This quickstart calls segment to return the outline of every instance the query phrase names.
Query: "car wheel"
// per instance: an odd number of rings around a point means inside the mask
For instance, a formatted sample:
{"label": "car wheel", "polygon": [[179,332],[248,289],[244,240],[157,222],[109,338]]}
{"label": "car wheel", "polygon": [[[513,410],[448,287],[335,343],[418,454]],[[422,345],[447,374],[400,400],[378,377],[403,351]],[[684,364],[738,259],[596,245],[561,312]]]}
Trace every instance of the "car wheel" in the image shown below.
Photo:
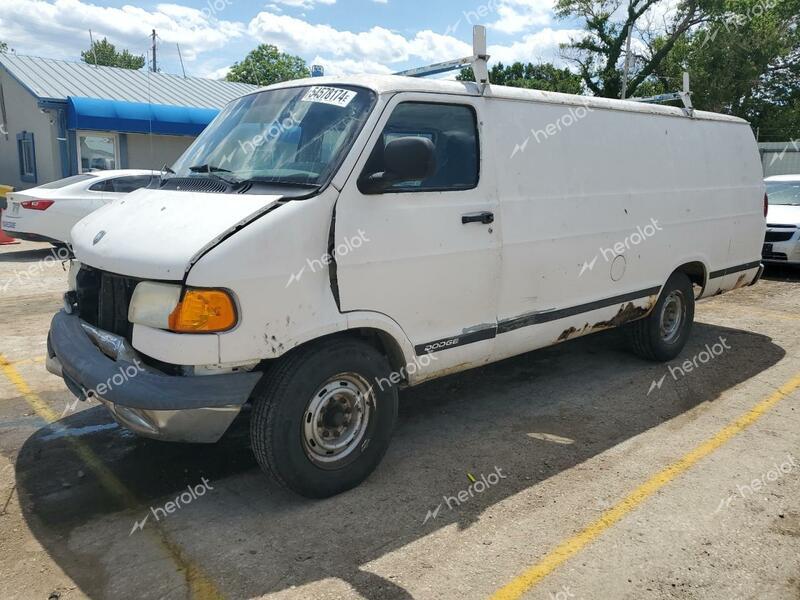
{"label": "car wheel", "polygon": [[281,485],[303,496],[314,498],[329,497],[357,486],[376,468],[386,451],[397,418],[398,396],[396,387],[389,383],[390,367],[387,358],[366,342],[352,338],[332,338],[300,349],[281,359],[271,367],[254,393],[250,432],[253,451],[261,469]]}
{"label": "car wheel", "polygon": [[633,352],[646,359],[661,362],[669,361],[680,355],[687,342],[694,322],[695,297],[692,282],[686,274],[679,272],[672,275],[666,283],[652,312],[647,317],[629,324],[627,330]]}

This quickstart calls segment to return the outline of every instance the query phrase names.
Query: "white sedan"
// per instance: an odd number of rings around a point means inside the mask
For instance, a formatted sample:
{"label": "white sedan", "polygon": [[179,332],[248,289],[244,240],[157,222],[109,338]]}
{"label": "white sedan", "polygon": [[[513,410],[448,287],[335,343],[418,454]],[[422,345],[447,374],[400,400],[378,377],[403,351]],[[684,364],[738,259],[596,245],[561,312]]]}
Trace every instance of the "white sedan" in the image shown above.
{"label": "white sedan", "polygon": [[19,192],[8,193],[0,227],[9,236],[23,240],[49,242],[55,245],[62,245],[70,242],[70,231],[77,222],[87,215],[112,201],[147,185],[160,175],[156,171],[144,170],[109,170],[80,174]]}
{"label": "white sedan", "polygon": [[764,262],[780,264],[800,265],[800,174],[775,176],[765,179],[769,201],[768,223],[763,255]]}

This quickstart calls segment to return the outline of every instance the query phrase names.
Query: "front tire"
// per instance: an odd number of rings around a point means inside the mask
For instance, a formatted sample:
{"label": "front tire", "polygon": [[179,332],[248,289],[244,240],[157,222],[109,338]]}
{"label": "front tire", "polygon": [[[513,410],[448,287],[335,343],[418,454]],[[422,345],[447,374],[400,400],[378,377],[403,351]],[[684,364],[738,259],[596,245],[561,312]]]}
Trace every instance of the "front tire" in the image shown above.
{"label": "front tire", "polygon": [[666,362],[674,359],[681,353],[687,342],[694,322],[695,298],[692,282],[687,275],[681,272],[676,272],[669,279],[662,290],[659,300],[650,315],[629,325],[627,329],[630,344],[634,353],[646,359],[659,362]]}
{"label": "front tire", "polygon": [[310,345],[286,356],[273,365],[255,391],[250,431],[253,452],[262,470],[281,485],[301,495],[312,498],[330,497],[357,486],[377,467],[387,449],[397,417],[398,396],[396,387],[389,382],[391,368],[386,358],[372,346],[356,338],[335,338]]}

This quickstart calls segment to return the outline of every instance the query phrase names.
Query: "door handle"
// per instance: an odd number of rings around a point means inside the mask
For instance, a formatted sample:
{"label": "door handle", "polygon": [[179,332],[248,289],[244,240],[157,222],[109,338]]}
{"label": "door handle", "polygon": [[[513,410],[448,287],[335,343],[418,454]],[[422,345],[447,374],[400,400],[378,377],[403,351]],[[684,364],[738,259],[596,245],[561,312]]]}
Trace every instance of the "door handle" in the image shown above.
{"label": "door handle", "polygon": [[486,225],[494,223],[494,214],[491,212],[480,212],[478,213],[473,213],[467,214],[462,216],[462,224],[477,223],[485,224]]}

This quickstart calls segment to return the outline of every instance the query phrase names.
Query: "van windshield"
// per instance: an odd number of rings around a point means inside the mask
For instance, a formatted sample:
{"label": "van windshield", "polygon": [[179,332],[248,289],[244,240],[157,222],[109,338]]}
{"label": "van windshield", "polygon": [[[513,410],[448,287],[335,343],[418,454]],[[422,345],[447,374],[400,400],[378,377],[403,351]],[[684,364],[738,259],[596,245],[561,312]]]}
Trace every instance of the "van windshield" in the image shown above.
{"label": "van windshield", "polygon": [[800,205],[800,179],[793,181],[779,181],[767,182],[767,190],[770,205]]}
{"label": "van windshield", "polygon": [[213,177],[235,182],[247,181],[317,187],[325,185],[342,161],[375,104],[376,95],[367,89],[343,85],[339,86],[307,86],[260,92],[246,96],[229,104],[202,133],[173,166],[174,175],[181,177]]}

